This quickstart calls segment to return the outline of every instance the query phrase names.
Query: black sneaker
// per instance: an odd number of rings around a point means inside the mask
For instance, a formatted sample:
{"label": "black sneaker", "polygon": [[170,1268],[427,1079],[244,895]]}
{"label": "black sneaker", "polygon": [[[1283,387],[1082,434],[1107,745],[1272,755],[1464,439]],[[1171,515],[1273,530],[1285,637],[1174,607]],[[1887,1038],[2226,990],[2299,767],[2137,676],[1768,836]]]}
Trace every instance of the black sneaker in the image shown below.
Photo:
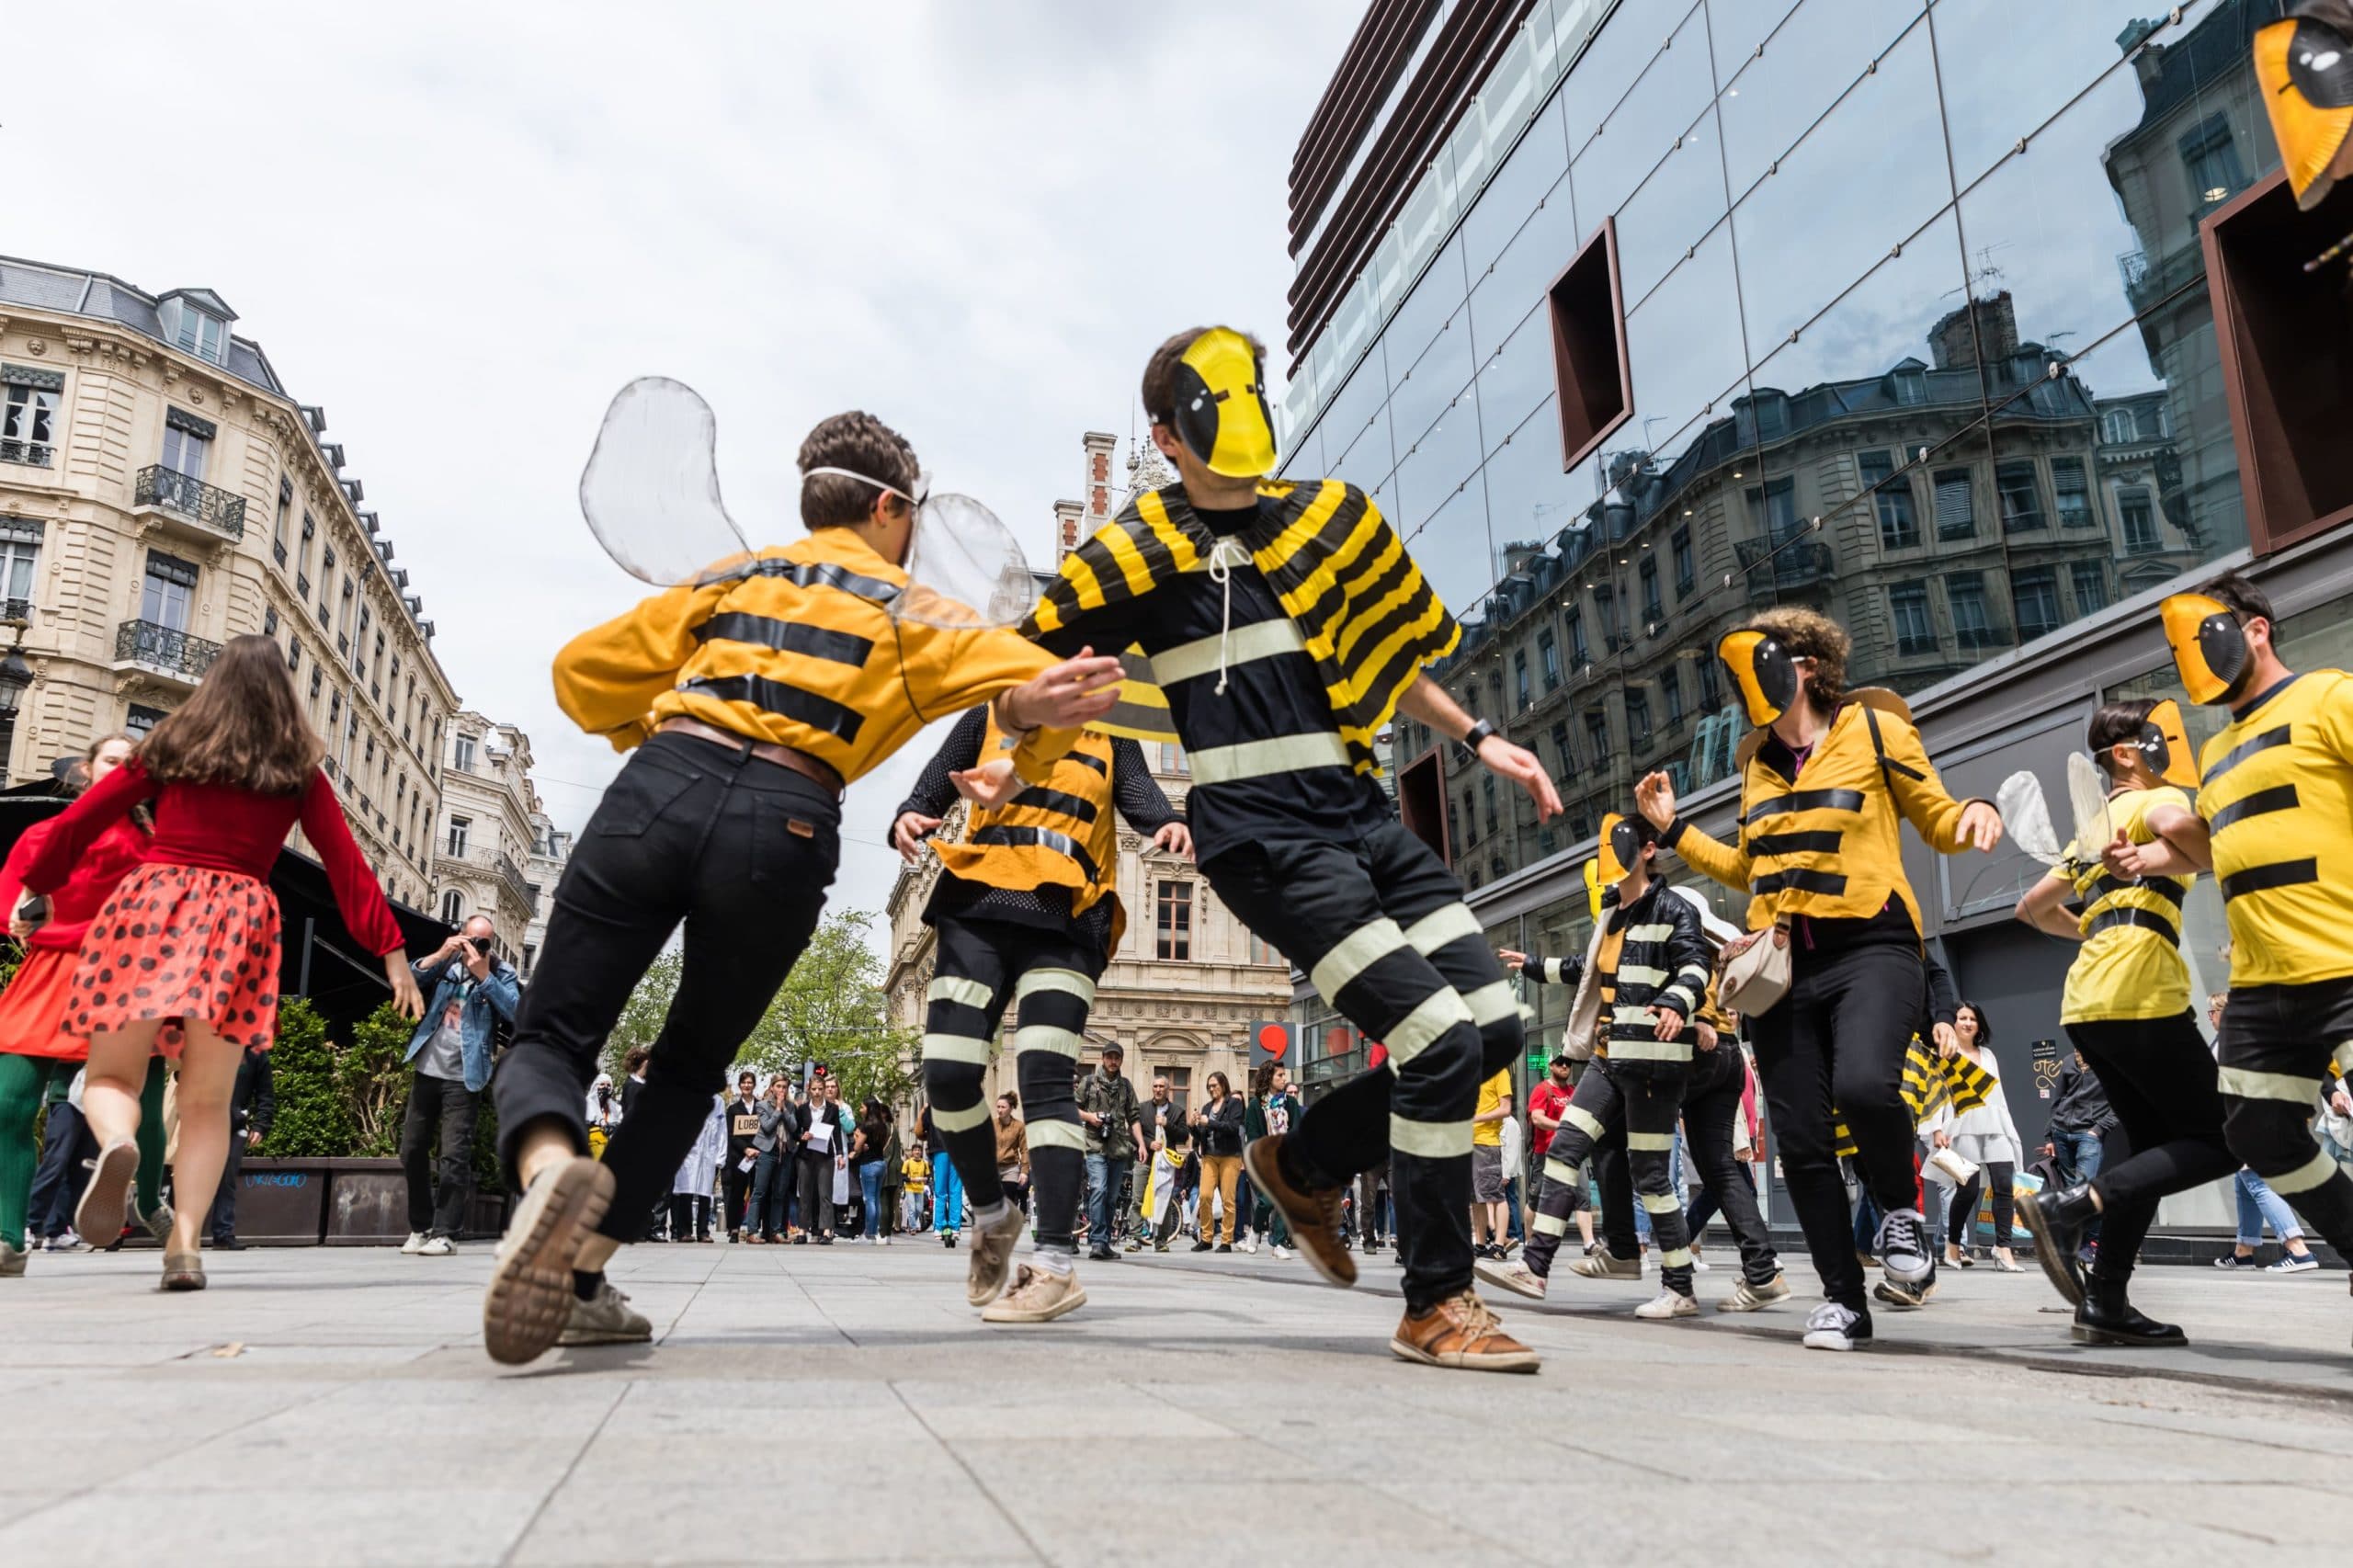
{"label": "black sneaker", "polygon": [[1090,1250],[1086,1256],[1090,1261],[1102,1262],[1117,1261],[1117,1256],[1109,1247],[1098,1245]]}
{"label": "black sneaker", "polygon": [[1908,1285],[1919,1283],[1932,1276],[1933,1264],[1925,1241],[1924,1218],[1917,1210],[1906,1208],[1889,1211],[1880,1224],[1873,1251],[1891,1283]]}
{"label": "black sneaker", "polygon": [[1215,1251],[1222,1254],[1231,1254],[1233,1250],[1233,1244],[1221,1243],[1216,1246]]}
{"label": "black sneaker", "polygon": [[1216,1250],[1211,1242],[1204,1240],[1196,1241],[1189,1250],[1194,1253],[1209,1252]]}

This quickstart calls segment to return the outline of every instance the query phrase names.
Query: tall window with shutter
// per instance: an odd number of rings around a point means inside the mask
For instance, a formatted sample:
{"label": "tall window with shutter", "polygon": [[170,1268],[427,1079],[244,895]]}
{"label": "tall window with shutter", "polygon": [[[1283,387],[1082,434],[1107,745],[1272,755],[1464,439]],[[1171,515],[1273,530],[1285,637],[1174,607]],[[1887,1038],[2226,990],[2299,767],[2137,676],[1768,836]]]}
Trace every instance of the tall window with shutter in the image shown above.
{"label": "tall window with shutter", "polygon": [[1938,470],[1934,478],[1936,519],[1939,540],[1954,540],[1973,538],[1975,533],[1971,472],[1965,469]]}

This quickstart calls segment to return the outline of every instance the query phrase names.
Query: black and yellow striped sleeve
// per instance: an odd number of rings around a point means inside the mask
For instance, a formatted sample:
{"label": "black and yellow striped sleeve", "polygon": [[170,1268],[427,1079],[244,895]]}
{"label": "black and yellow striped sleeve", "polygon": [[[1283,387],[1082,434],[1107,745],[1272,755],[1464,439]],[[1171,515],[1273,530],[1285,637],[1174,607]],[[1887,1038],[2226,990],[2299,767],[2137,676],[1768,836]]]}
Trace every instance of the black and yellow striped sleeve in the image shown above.
{"label": "black and yellow striped sleeve", "polygon": [[1097,652],[1117,653],[1137,641],[1140,610],[1165,573],[1181,570],[1164,530],[1149,528],[1133,504],[1064,557],[1059,571],[1021,628],[1021,634],[1061,657],[1070,657],[1091,644]]}
{"label": "black and yellow striped sleeve", "polygon": [[1689,866],[1729,888],[1748,893],[1754,860],[1744,849],[1723,844],[1685,818],[1677,816],[1660,837],[1662,845],[1678,854]]}

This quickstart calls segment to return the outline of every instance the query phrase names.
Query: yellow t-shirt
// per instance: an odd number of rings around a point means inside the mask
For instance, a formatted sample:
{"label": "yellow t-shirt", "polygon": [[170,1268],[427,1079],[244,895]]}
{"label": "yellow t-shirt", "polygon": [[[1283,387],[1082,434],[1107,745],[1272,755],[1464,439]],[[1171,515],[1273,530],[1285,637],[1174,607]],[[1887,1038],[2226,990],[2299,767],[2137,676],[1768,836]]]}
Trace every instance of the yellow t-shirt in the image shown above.
{"label": "yellow t-shirt", "polygon": [[[2170,1017],[2189,1009],[2189,976],[2179,949],[2182,903],[2195,879],[2188,877],[2157,877],[2132,883],[2111,876],[2097,861],[2071,881],[2086,908],[2078,927],[2086,937],[2065,979],[2062,1023]],[[2149,812],[2164,805],[2189,811],[2189,800],[2180,789],[2168,786],[2120,793],[2109,802],[2112,827],[2136,844],[2151,844],[2158,835],[2147,823]]]}
{"label": "yellow t-shirt", "polygon": [[2232,986],[2308,983],[2353,976],[2353,674],[2325,668],[2302,673],[2269,693],[2206,743],[2198,807],[2211,833],[2213,868],[2232,937]]}
{"label": "yellow t-shirt", "polygon": [[[1507,1068],[1499,1072],[1481,1085],[1476,1110],[1477,1116],[1486,1116],[1508,1103],[1512,1093],[1511,1073]],[[1503,1124],[1501,1119],[1473,1122],[1473,1145],[1501,1146]]]}

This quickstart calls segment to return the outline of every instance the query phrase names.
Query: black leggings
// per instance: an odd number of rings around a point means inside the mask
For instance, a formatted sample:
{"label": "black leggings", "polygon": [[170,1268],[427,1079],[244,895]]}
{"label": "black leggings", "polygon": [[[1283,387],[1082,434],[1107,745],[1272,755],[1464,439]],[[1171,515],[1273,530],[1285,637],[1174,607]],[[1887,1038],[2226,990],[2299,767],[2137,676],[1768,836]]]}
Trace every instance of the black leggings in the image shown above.
{"label": "black leggings", "polygon": [[2091,1068],[2117,1115],[2132,1153],[2102,1170],[2091,1184],[2103,1205],[2097,1273],[2103,1280],[2127,1280],[2161,1199],[2231,1176],[2239,1167],[2225,1141],[2218,1068],[2190,1012],[2163,1019],[2082,1021],[2065,1026],[2069,1040]]}
{"label": "black leggings", "polygon": [[1791,937],[1793,982],[1790,994],[1753,1019],[1755,1053],[1785,1183],[1827,1299],[1869,1316],[1863,1273],[1856,1256],[1851,1214],[1837,1160],[1836,1125],[1843,1119],[1858,1144],[1857,1165],[1869,1194],[1882,1211],[1915,1210],[1915,1129],[1901,1093],[1902,1070],[1926,994],[1920,950],[1908,942],[1878,942],[1829,952],[1808,949],[1800,933]]}
{"label": "black leggings", "polygon": [[1682,1105],[1687,1153],[1702,1185],[1685,1217],[1691,1242],[1698,1244],[1702,1219],[1710,1209],[1720,1211],[1735,1238],[1742,1257],[1744,1277],[1753,1285],[1766,1285],[1779,1274],[1780,1267],[1759,1208],[1750,1167],[1734,1158],[1733,1130],[1745,1081],[1739,1047],[1725,1038],[1713,1052],[1699,1053],[1695,1060],[1693,1080]]}
{"label": "black leggings", "polygon": [[539,965],[519,1006],[513,1046],[500,1060],[494,1083],[502,1163],[512,1183],[521,1137],[534,1127],[557,1127],[586,1155],[585,1096],[606,1042],[640,979],[683,922],[682,971],[642,1087],[603,1154],[617,1188],[599,1232],[617,1242],[636,1240],[697,1138],[739,1048],[757,1024],[816,926],[838,858],[839,802],[808,778],[740,749],[677,733],[655,734],[633,753],[583,831],[558,886]]}
{"label": "black leggings", "polygon": [[691,1242],[710,1233],[711,1198],[706,1194],[674,1193],[669,1198],[671,1222],[671,1239],[675,1242]]}
{"label": "black leggings", "polygon": [[1949,1213],[1947,1229],[1949,1244],[1966,1246],[1973,1243],[1979,1196],[1987,1182],[1991,1182],[1991,1203],[1995,1231],[1994,1245],[2006,1248],[2012,1244],[2015,1165],[2010,1162],[1986,1161],[1980,1167],[1980,1173],[1954,1193]]}
{"label": "black leggings", "polygon": [[[1013,923],[949,917],[938,922],[936,972],[927,995],[923,1072],[931,1117],[975,1213],[1006,1195],[997,1165],[994,1115],[981,1096],[994,1039],[1008,1006],[1014,1011],[1018,1087],[1023,1101],[1039,1245],[1065,1250],[1072,1248],[1085,1181],[1085,1131],[1074,1096],[1073,1074],[1105,952],[1075,935]],[[1108,1244],[1108,1235],[1092,1238],[1097,1246]]]}

